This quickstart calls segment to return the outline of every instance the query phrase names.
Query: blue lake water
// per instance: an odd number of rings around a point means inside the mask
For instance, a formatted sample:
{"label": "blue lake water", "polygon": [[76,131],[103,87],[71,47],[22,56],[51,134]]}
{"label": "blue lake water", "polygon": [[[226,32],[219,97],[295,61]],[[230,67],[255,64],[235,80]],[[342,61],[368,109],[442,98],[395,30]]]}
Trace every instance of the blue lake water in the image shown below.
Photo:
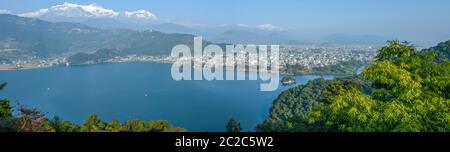
{"label": "blue lake water", "polygon": [[[273,100],[284,90],[289,88],[280,86],[278,90],[269,92],[260,92],[260,81],[252,81],[248,80],[234,81],[173,81],[170,71],[171,64],[143,63],[114,63],[83,66],[59,67],[51,68],[13,71],[0,71],[0,82],[8,82],[7,87],[0,92],[0,96],[20,103],[28,107],[32,107],[47,112],[49,117],[58,116],[63,119],[72,121],[81,125],[90,114],[98,114],[105,122],[115,118],[123,122],[130,119],[153,120],[167,120],[176,126],[187,128],[190,131],[224,131],[227,119],[232,115],[240,122],[244,131],[253,131],[256,125],[264,120],[268,115]],[[308,81],[322,76],[306,75],[302,76],[296,76],[297,84],[303,84]],[[323,76],[331,80],[332,76]]]}

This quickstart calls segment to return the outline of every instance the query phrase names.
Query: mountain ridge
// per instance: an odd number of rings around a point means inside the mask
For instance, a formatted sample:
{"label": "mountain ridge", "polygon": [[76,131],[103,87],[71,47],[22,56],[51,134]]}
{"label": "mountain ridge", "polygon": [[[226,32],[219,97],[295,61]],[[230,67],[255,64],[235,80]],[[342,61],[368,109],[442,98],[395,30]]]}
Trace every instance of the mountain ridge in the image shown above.
{"label": "mountain ridge", "polygon": [[[69,56],[78,53],[94,52],[98,50],[105,49],[119,50],[120,54],[155,55],[169,55],[172,47],[179,44],[193,45],[193,41],[194,35],[186,34],[179,34],[165,33],[153,30],[137,31],[126,29],[102,29],[92,27],[78,23],[60,22],[53,23],[33,18],[28,18],[5,14],[0,14],[0,49],[0,54],[3,58],[10,59],[17,59],[29,57],[36,57]],[[203,43],[207,44],[211,42],[206,41]]]}
{"label": "mountain ridge", "polygon": [[82,5],[65,2],[65,3],[58,5],[52,6],[48,8],[42,8],[37,11],[24,13],[17,15],[24,17],[29,17],[45,19],[51,21],[76,21],[83,20],[91,18],[110,18],[122,20],[135,19],[139,19],[139,21],[154,21],[158,20],[158,17],[149,11],[140,9],[141,10],[127,11],[119,12],[109,9],[103,7],[96,4]]}

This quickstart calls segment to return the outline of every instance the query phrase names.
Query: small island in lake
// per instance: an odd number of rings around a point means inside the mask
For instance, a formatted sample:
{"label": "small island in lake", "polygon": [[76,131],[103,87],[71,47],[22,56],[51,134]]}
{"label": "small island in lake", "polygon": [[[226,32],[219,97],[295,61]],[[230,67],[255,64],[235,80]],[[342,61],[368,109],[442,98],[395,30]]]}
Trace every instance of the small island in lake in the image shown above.
{"label": "small island in lake", "polygon": [[284,76],[281,81],[282,85],[286,86],[287,85],[295,84],[296,82],[295,77],[288,75],[289,76]]}

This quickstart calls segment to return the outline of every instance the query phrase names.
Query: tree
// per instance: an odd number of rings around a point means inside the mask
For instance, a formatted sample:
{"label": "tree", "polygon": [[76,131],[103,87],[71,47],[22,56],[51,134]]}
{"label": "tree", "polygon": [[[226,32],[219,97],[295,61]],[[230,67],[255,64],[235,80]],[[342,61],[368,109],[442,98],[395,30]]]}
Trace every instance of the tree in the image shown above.
{"label": "tree", "polygon": [[[0,99],[0,119],[7,118],[13,117],[12,116],[13,110],[11,106],[10,105],[10,101],[6,99]],[[6,85],[6,83],[2,83],[4,84],[0,84],[0,92]]]}
{"label": "tree", "polygon": [[106,130],[110,131],[111,132],[118,132],[122,131],[122,126],[117,119],[112,119],[114,120],[111,120],[109,124],[106,126]]}
{"label": "tree", "polygon": [[326,104],[322,103],[315,107],[315,108],[310,114],[309,112],[308,122],[312,124],[319,124],[328,131],[378,131],[378,124],[380,117],[380,113],[376,110],[379,106],[380,103],[375,101],[369,96],[354,88],[350,90],[344,90],[337,95],[333,97],[333,102],[330,104]]}
{"label": "tree", "polygon": [[93,114],[92,116],[91,114],[81,128],[81,131],[84,132],[94,132],[105,131],[106,125],[97,115]]}
{"label": "tree", "polygon": [[235,120],[234,117],[230,117],[228,120],[226,127],[226,131],[229,132],[241,132],[242,129],[240,123]]}
{"label": "tree", "polygon": [[80,127],[76,125],[69,121],[64,121],[57,116],[54,117],[54,118],[50,120],[46,120],[43,127],[48,131],[55,132],[75,132],[80,131]]}
{"label": "tree", "polygon": [[66,121],[63,122],[63,127],[64,127],[63,131],[66,132],[80,132],[80,126],[77,125],[71,122],[66,120]]}
{"label": "tree", "polygon": [[47,119],[45,117],[45,113],[42,112],[34,108],[32,109],[25,108],[25,107],[21,105],[19,109],[20,113],[19,117],[14,119],[15,123],[15,124],[18,128],[17,127],[17,132],[45,132],[50,131],[43,127],[47,123]]}
{"label": "tree", "polygon": [[401,42],[397,40],[389,40],[386,45],[379,50],[377,55],[376,57],[376,61],[390,61],[396,63],[400,61],[404,58],[405,58],[409,57],[412,53],[416,51],[416,48],[408,42]]}
{"label": "tree", "polygon": [[450,57],[450,40],[447,40],[449,41],[439,43],[438,45],[428,49],[424,50],[425,51],[433,51],[438,53],[438,61],[442,62],[449,59]]}
{"label": "tree", "polygon": [[[12,117],[13,110],[11,106],[10,107],[10,102],[8,99],[4,98],[2,99],[0,99],[0,132],[13,132],[17,130],[16,122]],[[6,85],[6,83],[2,83],[4,84],[0,84],[0,92]]]}
{"label": "tree", "polygon": [[56,132],[61,132],[65,131],[64,129],[64,125],[62,120],[59,117],[55,116],[52,120],[48,120],[48,122],[46,128],[51,131]]}

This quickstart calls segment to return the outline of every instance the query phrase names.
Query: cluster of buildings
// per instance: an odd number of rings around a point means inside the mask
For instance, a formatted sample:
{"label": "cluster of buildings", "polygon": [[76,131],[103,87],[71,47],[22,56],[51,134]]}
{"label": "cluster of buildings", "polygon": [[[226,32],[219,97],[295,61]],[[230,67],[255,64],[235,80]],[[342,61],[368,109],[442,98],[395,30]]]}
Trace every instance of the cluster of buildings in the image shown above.
{"label": "cluster of buildings", "polygon": [[[369,62],[373,60],[379,47],[364,45],[332,46],[301,45],[289,45],[285,46],[281,46],[279,53],[279,66],[284,67],[287,65],[300,65],[309,69],[317,67],[324,67],[344,62],[350,61],[365,62]],[[235,58],[236,60],[242,62],[237,62],[237,64],[244,64],[252,66],[256,66],[259,64],[258,59],[258,54],[247,54],[244,52],[237,52]],[[211,57],[203,56],[203,57],[186,58],[182,60],[189,62],[193,59],[194,64],[215,63],[219,63],[221,61]],[[225,53],[222,57],[222,62],[226,65],[234,65],[226,58],[230,58],[233,56],[227,56]],[[262,61],[267,61],[269,66],[275,58],[270,55],[266,57],[262,57]],[[169,63],[175,61],[175,59],[171,58],[167,58]]]}
{"label": "cluster of buildings", "polygon": [[306,68],[323,67],[331,65],[335,65],[342,62],[350,61],[354,61],[369,62],[373,60],[376,55],[376,53],[379,48],[377,47],[362,45],[336,46],[326,46],[304,45],[294,45],[292,46],[283,46],[280,50],[280,65],[284,66],[289,65],[300,65],[306,67]]}
{"label": "cluster of buildings", "polygon": [[68,66],[70,65],[66,57],[55,57],[43,58],[39,58],[34,56],[23,59],[20,59],[14,60],[8,63],[6,62],[2,62],[0,65],[0,70],[17,69],[25,69],[42,68],[58,66]]}
{"label": "cluster of buildings", "polygon": [[[308,68],[323,67],[331,65],[335,65],[342,62],[351,61],[371,62],[376,55],[376,51],[380,48],[377,47],[364,45],[334,46],[299,45],[280,46],[279,66],[294,65],[300,65]],[[193,62],[195,66],[200,66],[206,63],[219,63],[221,60],[215,60],[216,58],[209,56],[176,58],[168,56],[151,56],[129,55],[128,56],[116,57],[108,60],[105,62],[134,62],[138,61],[147,62],[170,63],[177,61]],[[255,66],[259,64],[258,59],[258,54],[246,54],[242,52],[237,52],[235,58],[238,61],[243,61],[237,63],[242,63],[246,65]],[[232,57],[225,54],[221,58],[222,63],[226,65],[233,65],[230,60],[226,59]],[[269,56],[262,58],[262,61],[268,61],[268,64],[276,58]]]}
{"label": "cluster of buildings", "polygon": [[169,56],[155,56],[137,55],[128,55],[126,56],[118,56],[110,59],[105,62],[109,62],[145,62],[149,62],[166,63],[171,63],[175,62],[173,61],[174,59]]}
{"label": "cluster of buildings", "polygon": [[[343,62],[350,61],[354,61],[371,62],[376,55],[376,51],[380,48],[377,47],[364,45],[334,46],[299,45],[287,45],[285,46],[280,46],[279,57],[279,64],[282,68],[287,65],[300,65],[307,68],[322,67],[333,65]],[[40,68],[65,65],[63,66],[69,66],[70,64],[66,57],[54,57],[43,59],[35,57],[28,57],[30,58],[13,61],[10,63],[0,63],[0,69],[17,69]],[[126,56],[119,56],[107,60],[104,62],[146,62],[169,63],[173,63],[179,59],[168,56],[153,56],[131,55]],[[257,54],[246,54],[238,51],[235,58],[239,63],[252,66],[257,66],[259,63]],[[206,63],[217,63],[221,62],[210,56],[204,56],[202,57],[193,57],[195,58],[187,57],[183,58],[184,61],[194,61],[194,66],[200,66]],[[226,65],[234,65],[226,58],[230,58],[225,53],[222,57],[222,62]],[[269,66],[275,58],[271,56],[267,57],[261,61],[267,61]]]}

